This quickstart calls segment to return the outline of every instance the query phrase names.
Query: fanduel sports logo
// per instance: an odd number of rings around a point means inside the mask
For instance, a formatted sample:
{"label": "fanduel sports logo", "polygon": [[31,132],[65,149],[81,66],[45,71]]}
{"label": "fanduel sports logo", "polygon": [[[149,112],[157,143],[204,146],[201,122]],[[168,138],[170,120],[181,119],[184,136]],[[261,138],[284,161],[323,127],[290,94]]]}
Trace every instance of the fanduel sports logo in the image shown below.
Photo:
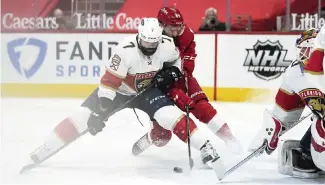
{"label": "fanduel sports logo", "polygon": [[38,70],[41,66],[44,61],[47,51],[47,43],[38,39],[32,38],[21,38],[10,41],[7,45],[7,49],[8,55],[13,66],[17,72],[18,72],[27,79],[31,78]]}
{"label": "fanduel sports logo", "polygon": [[253,49],[246,49],[247,55],[243,66],[248,67],[248,71],[253,73],[259,78],[267,81],[272,80],[278,78],[281,74],[285,72],[286,68],[289,66],[292,61],[285,59],[287,54],[287,50],[283,48],[279,41],[273,42],[268,40],[264,42],[259,41],[254,45]]}

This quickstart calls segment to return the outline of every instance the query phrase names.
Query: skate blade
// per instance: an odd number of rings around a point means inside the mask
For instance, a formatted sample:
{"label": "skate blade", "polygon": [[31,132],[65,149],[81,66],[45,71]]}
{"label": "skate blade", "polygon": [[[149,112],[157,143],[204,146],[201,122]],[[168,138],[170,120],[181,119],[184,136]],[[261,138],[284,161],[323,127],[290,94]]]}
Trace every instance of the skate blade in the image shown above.
{"label": "skate blade", "polygon": [[210,162],[212,163],[210,164],[214,171],[216,175],[218,180],[221,181],[224,177],[226,173],[226,171],[227,171],[225,166],[220,158],[221,157],[218,157],[214,159]]}
{"label": "skate blade", "polygon": [[20,170],[20,174],[22,174],[36,167],[38,165],[36,164],[31,164],[27,165],[21,168],[23,169]]}

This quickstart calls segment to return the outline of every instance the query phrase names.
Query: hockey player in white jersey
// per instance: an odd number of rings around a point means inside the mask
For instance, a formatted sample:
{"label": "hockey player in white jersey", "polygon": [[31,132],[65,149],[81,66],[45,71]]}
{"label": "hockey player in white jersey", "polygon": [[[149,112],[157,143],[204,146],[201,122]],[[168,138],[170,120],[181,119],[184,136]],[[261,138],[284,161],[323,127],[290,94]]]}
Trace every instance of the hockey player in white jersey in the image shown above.
{"label": "hockey player in white jersey", "polygon": [[[105,73],[102,77],[100,83],[99,88],[92,93],[83,104],[82,117],[80,113],[76,116],[72,116],[59,124],[55,129],[50,137],[41,148],[32,153],[31,157],[35,163],[41,162],[61,147],[71,142],[87,129],[93,136],[102,131],[105,126],[105,120],[109,124],[107,117],[115,109],[129,100],[136,96],[134,100],[127,105],[128,108],[136,108],[146,112],[151,120],[156,120],[159,125],[165,129],[172,131],[182,141],[187,142],[186,117],[180,109],[169,99],[163,93],[171,84],[179,79],[182,75],[180,71],[181,63],[179,52],[171,38],[162,35],[162,30],[156,18],[143,18],[138,29],[138,34],[130,36],[118,44],[112,56],[107,64]],[[201,130],[197,128],[196,124],[190,118],[189,126],[191,142],[191,146],[201,152],[202,160],[207,160],[211,162],[217,176],[221,178],[226,171],[221,159],[216,152],[205,135]],[[156,84],[153,88],[150,84],[152,83]],[[139,92],[143,93],[136,97]]]}
{"label": "hockey player in white jersey", "polygon": [[278,146],[279,137],[283,131],[291,128],[292,124],[299,119],[306,105],[312,110],[313,114],[312,124],[300,141],[296,140],[286,140],[280,142],[279,147],[278,169],[280,173],[292,176],[306,177],[307,178],[319,176],[320,172],[325,170],[325,123],[324,125],[325,105],[324,94],[319,88],[306,78],[304,71],[304,62],[307,62],[313,48],[315,37],[319,31],[312,29],[304,32],[296,41],[297,53],[297,60],[293,62],[287,69],[281,85],[275,98],[275,104],[271,110],[265,110],[263,117],[264,121],[257,135],[254,139],[252,149],[261,146],[264,141],[267,140],[267,146],[265,150],[267,154],[271,154]]}

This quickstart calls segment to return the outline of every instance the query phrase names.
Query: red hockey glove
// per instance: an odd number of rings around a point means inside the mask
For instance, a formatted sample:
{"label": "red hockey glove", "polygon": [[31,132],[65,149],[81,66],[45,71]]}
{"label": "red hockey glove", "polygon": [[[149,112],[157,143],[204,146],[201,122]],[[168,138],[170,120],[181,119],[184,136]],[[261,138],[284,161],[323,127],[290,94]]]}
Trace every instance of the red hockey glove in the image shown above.
{"label": "red hockey glove", "polygon": [[190,110],[194,105],[194,103],[191,99],[191,98],[186,95],[181,89],[173,88],[168,93],[169,98],[173,100],[178,107],[183,111],[187,110],[186,109],[186,106],[189,106]]}

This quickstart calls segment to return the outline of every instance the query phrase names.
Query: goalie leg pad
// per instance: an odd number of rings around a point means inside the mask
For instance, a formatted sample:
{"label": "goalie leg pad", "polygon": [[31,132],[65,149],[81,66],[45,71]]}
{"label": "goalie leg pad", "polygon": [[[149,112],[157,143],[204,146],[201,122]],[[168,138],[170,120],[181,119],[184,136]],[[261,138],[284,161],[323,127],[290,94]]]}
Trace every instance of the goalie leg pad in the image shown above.
{"label": "goalie leg pad", "polygon": [[314,120],[311,127],[311,132],[312,136],[311,143],[311,152],[312,158],[316,166],[323,171],[325,171],[325,124],[323,120],[319,119],[314,119]]}
{"label": "goalie leg pad", "polygon": [[311,162],[311,157],[306,154],[305,154],[301,151],[303,151],[300,147],[300,142],[297,140],[284,140],[286,141],[281,141],[279,142],[278,153],[278,172],[282,174],[300,178],[315,178],[319,177],[318,169],[317,169],[314,164],[312,160]]}
{"label": "goalie leg pad", "polygon": [[297,148],[301,145],[300,144],[298,140],[282,140],[279,142],[278,151],[278,172],[285,175],[289,175],[292,176],[293,174],[292,156],[292,152],[291,152],[293,148]]}

